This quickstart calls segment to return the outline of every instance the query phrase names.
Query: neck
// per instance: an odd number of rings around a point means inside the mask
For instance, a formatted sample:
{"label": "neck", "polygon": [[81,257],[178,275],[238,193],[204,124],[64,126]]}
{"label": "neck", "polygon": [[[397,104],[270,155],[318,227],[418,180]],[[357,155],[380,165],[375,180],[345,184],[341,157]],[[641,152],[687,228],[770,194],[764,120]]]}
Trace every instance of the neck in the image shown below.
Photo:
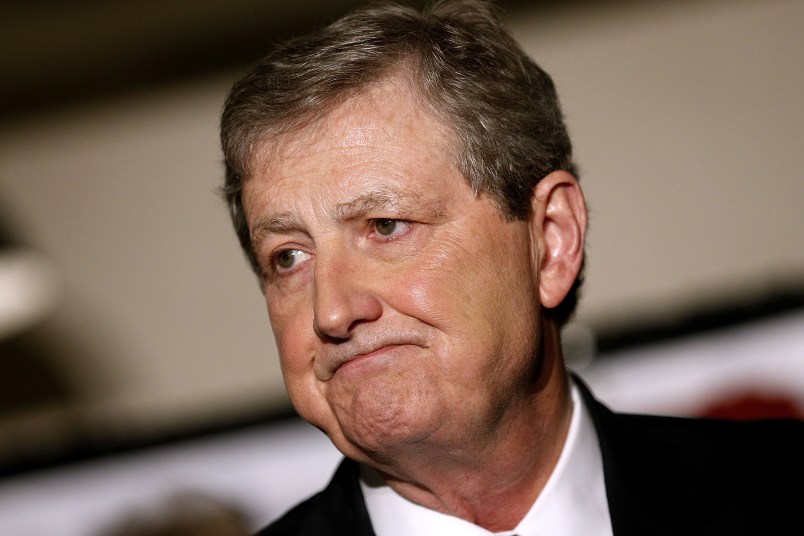
{"label": "neck", "polygon": [[512,530],[525,515],[543,489],[559,458],[568,431],[572,410],[566,371],[564,367],[557,326],[548,320],[544,328],[540,367],[528,393],[519,398],[515,397],[491,430],[470,444],[450,445],[422,445],[393,457],[393,464],[381,461],[376,466],[391,487],[403,497],[428,508],[465,519],[491,531]]}

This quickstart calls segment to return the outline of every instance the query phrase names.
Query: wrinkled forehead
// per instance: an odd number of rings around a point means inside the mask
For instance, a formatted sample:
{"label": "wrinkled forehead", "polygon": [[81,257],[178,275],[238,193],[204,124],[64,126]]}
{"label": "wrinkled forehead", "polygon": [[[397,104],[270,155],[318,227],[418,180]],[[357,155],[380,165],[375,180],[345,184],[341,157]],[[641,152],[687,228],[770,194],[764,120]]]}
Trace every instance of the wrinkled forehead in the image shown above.
{"label": "wrinkled forehead", "polygon": [[300,153],[313,146],[342,151],[353,151],[363,147],[390,145],[392,141],[402,136],[405,131],[410,132],[420,130],[417,126],[428,125],[427,135],[416,142],[437,147],[450,156],[457,154],[454,150],[456,137],[454,131],[436,116],[408,73],[402,71],[368,84],[343,96],[333,104],[320,112],[309,114],[295,125],[277,134],[265,136],[255,144],[251,154],[248,177],[270,175],[271,167],[282,161],[296,157]]}

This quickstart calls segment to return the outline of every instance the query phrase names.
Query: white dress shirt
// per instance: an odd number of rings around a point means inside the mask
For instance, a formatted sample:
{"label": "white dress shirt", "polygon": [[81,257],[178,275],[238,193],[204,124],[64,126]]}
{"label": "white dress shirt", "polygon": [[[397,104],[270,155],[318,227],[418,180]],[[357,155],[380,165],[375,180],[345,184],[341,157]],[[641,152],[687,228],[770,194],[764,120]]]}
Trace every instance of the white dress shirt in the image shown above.
{"label": "white dress shirt", "polygon": [[420,506],[400,496],[387,485],[375,485],[381,478],[372,470],[364,466],[360,483],[372,525],[377,536],[492,536],[613,536],[605,489],[601,454],[594,425],[574,383],[571,390],[573,410],[568,434],[557,464],[542,491],[522,520],[513,530],[494,533],[465,520]]}

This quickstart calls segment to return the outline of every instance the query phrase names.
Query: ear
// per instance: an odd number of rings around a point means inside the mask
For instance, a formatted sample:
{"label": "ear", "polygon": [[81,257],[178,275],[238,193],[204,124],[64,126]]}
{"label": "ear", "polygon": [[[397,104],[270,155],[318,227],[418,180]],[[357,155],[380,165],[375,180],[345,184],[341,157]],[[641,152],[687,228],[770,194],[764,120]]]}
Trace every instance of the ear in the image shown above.
{"label": "ear", "polygon": [[573,175],[565,171],[555,171],[546,176],[536,185],[531,201],[530,227],[533,261],[533,267],[538,266],[538,281],[541,304],[547,308],[553,308],[559,305],[572,287],[579,274],[583,261],[587,222],[587,210],[585,200],[579,184]]}

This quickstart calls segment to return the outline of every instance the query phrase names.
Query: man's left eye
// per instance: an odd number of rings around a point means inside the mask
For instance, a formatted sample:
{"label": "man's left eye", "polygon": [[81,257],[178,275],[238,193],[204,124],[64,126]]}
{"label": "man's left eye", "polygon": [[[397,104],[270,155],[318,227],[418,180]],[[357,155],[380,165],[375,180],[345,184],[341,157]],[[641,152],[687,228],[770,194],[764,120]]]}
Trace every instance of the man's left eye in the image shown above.
{"label": "man's left eye", "polygon": [[411,230],[413,224],[409,221],[401,219],[385,218],[372,219],[369,223],[370,228],[375,240],[382,242],[392,241],[401,238]]}
{"label": "man's left eye", "polygon": [[398,226],[398,220],[390,219],[380,219],[375,221],[374,225],[375,229],[380,235],[385,236],[389,236],[393,234],[396,230]]}

